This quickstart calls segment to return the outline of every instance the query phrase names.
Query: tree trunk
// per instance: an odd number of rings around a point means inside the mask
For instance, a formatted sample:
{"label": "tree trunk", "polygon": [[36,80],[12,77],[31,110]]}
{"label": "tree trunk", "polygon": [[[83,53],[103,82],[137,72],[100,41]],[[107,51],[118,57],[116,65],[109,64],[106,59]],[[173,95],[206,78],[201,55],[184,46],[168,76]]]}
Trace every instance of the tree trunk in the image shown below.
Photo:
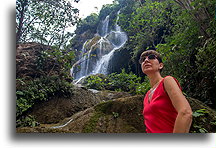
{"label": "tree trunk", "polygon": [[17,45],[20,40],[22,36],[23,32],[22,33],[23,27],[24,16],[25,14],[27,4],[28,6],[28,1],[26,0],[24,1],[20,1],[21,3],[21,10],[18,10],[19,14],[20,14],[18,28],[17,26],[16,39],[16,40]]}

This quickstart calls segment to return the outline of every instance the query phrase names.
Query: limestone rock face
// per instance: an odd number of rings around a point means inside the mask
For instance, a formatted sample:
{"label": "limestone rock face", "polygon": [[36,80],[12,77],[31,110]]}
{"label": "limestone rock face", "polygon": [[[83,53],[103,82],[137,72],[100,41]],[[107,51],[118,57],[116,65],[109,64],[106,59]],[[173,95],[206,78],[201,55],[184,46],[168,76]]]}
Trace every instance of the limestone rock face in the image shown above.
{"label": "limestone rock face", "polygon": [[69,117],[78,112],[84,110],[101,102],[100,98],[95,95],[95,94],[88,90],[83,89],[85,88],[74,87],[74,92],[73,96],[69,98],[61,97],[55,97],[47,101],[38,103],[34,105],[31,113],[29,114],[36,118],[37,122],[45,124],[56,123],[57,123],[64,119],[65,118]]}
{"label": "limestone rock face", "polygon": [[130,96],[130,94],[125,92],[104,91],[98,91],[89,89],[89,90],[84,87],[76,87],[75,85],[73,93],[74,92],[73,96],[69,98],[61,97],[55,97],[47,101],[42,102],[38,102],[40,103],[34,105],[30,115],[34,116],[39,123],[46,124],[57,123],[66,118],[71,116],[76,113],[80,111],[82,111],[104,101],[116,99],[122,97]]}
{"label": "limestone rock face", "polygon": [[[32,128],[27,127],[21,128],[17,128],[17,132],[42,132],[77,133],[145,133],[145,126],[143,123],[144,121],[142,113],[143,107],[143,95],[137,95],[135,96],[129,96],[111,100],[104,102],[98,104],[85,110],[79,112],[61,121],[57,124],[41,124],[40,126]],[[197,100],[192,98],[188,98],[188,102],[189,101],[194,112],[200,109],[205,109],[206,111],[205,115],[198,117],[194,117],[190,132],[194,133],[195,132],[202,132],[198,130],[205,129],[209,133],[214,133],[216,128],[209,123],[216,122],[215,115],[216,115],[215,111],[208,107],[204,104]],[[201,127],[197,127],[198,124]]]}
{"label": "limestone rock face", "polygon": [[37,71],[37,64],[36,66],[38,56],[39,56],[41,51],[49,50],[50,48],[50,46],[46,46],[38,43],[25,43],[23,44],[18,44],[16,48],[16,53],[17,51],[16,58],[16,77],[19,78],[21,77],[22,78],[27,76],[32,77],[36,77],[40,75],[40,73],[41,72]]}
{"label": "limestone rock face", "polygon": [[64,120],[57,124],[52,124],[52,126],[56,127],[56,126],[65,124],[65,123],[70,120],[72,121],[65,126],[60,128],[50,128],[51,125],[40,124],[40,127],[30,128],[25,127],[23,128],[17,128],[17,132],[59,132],[82,133],[109,133],[129,133],[145,132],[145,126],[143,125],[142,106],[142,102],[143,96],[137,95],[139,96],[134,96],[116,99],[105,102],[100,103],[95,106],[82,111],[75,114],[66,120]]}

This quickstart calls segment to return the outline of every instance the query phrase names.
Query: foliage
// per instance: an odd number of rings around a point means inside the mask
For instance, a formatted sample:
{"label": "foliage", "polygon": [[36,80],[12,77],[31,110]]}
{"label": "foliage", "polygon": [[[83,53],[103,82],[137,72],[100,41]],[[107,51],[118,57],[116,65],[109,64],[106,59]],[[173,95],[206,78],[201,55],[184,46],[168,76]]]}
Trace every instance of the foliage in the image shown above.
{"label": "foliage", "polygon": [[[199,15],[197,11],[200,10],[199,7],[200,4],[205,5],[203,2],[198,5],[193,5],[196,6],[194,10],[182,9],[178,6],[172,7],[173,10],[170,14],[171,21],[173,25],[170,28],[170,32],[165,38],[165,43],[157,45],[157,50],[163,55],[165,67],[163,71],[165,75],[172,75],[178,78],[182,84],[184,90],[188,95],[192,97],[197,98],[202,101],[215,108],[215,100],[215,94],[213,90],[215,90],[215,85],[211,85],[215,83],[215,38],[208,38],[208,35],[204,36],[208,30],[212,30],[211,34],[215,34],[214,28],[215,20],[211,20],[209,24],[212,24],[207,29],[203,31],[204,25],[196,21],[198,20],[193,18],[194,15]],[[194,1],[195,4],[199,1]]]}
{"label": "foliage", "polygon": [[30,127],[34,127],[39,125],[39,124],[35,119],[33,116],[29,115],[24,117],[23,117],[17,120],[16,122],[16,126],[19,127],[26,127],[26,126]]}
{"label": "foliage", "polygon": [[193,112],[193,117],[192,132],[195,133],[208,133],[208,131],[209,130],[205,129],[204,124],[209,124],[207,119],[208,113],[209,112],[205,109],[200,109]]}
{"label": "foliage", "polygon": [[216,89],[215,85],[211,85],[216,83],[216,75],[215,71],[216,71],[215,67],[216,63],[216,48],[215,39],[209,38],[211,39],[206,40],[206,42],[203,47],[199,47],[196,56],[196,62],[197,70],[195,74],[194,74],[197,78],[197,86],[195,89],[195,95],[200,98],[202,98],[201,100],[204,102],[208,102],[209,99],[213,105],[213,107],[216,103],[215,96],[216,98],[215,89]]}
{"label": "foliage", "polygon": [[[126,73],[124,69],[123,69],[121,73],[119,74],[113,73],[108,76],[108,80],[110,80],[110,82],[108,84],[113,88],[118,91],[123,91],[128,92],[134,94],[140,93],[143,89],[143,86],[146,86],[144,82],[144,85],[140,84],[141,82],[141,78],[136,76],[135,74],[131,73]],[[145,90],[148,88],[144,88]]]}
{"label": "foliage", "polygon": [[[119,16],[119,23],[122,29],[128,33],[126,34],[130,36],[133,35],[132,31],[130,31],[130,27],[129,27],[131,22],[133,18],[133,15],[132,15],[136,10],[137,6],[136,8],[135,5],[137,3],[134,3],[135,2],[130,0],[128,4],[128,0],[126,1],[118,0],[118,1],[120,4],[122,8],[121,7],[121,12]],[[130,3],[131,1],[132,3]]]}
{"label": "foliage", "polygon": [[17,86],[16,95],[17,99],[16,100],[16,116],[19,117],[20,117],[37,102],[43,101],[47,101],[50,97],[60,96],[65,97],[70,97],[73,93],[73,85],[70,83],[66,81],[61,79],[57,76],[48,76],[50,77],[45,77],[37,78],[33,80],[28,80],[24,78],[22,79],[17,79],[16,81],[18,88]]}
{"label": "foliage", "polygon": [[[16,3],[16,34],[17,42],[27,42],[31,41],[34,42],[38,42],[49,45],[56,45],[60,48],[63,45],[67,43],[68,39],[72,37],[72,34],[66,31],[67,27],[69,27],[73,26],[79,21],[78,14],[79,10],[75,8],[71,5],[72,1],[58,0],[59,1],[53,0],[40,0],[42,1],[34,0],[17,0]],[[79,1],[75,0],[75,3]]]}
{"label": "foliage", "polygon": [[104,20],[106,16],[112,14],[114,11],[115,13],[116,15],[116,13],[119,9],[119,5],[116,3],[112,3],[114,4],[109,4],[103,5],[102,9],[100,11],[99,18],[100,20]]}
{"label": "foliage", "polygon": [[[186,4],[183,1],[180,6],[176,1],[168,0],[159,2],[157,1],[148,0],[140,5],[130,5],[127,10],[123,10],[119,20],[122,28],[126,31],[129,37],[129,42],[128,47],[133,50],[133,54],[134,62],[139,68],[138,61],[139,55],[145,50],[152,48],[155,49],[162,54],[165,67],[163,71],[163,75],[172,75],[180,80],[184,91],[190,96],[197,98],[215,108],[215,92],[214,94],[215,86],[215,75],[215,26],[214,11],[215,1],[211,1],[196,0],[190,3]],[[139,75],[140,70],[137,68],[133,71]]]}
{"label": "foliage", "polygon": [[[137,50],[141,50],[145,47],[150,46],[154,47],[159,43],[163,42],[163,37],[166,33],[165,27],[166,29],[170,23],[169,22],[169,16],[170,12],[169,10],[169,6],[166,1],[164,2],[156,2],[158,1],[152,2],[151,0],[147,0],[143,6],[136,8],[134,12],[129,17],[127,13],[125,16],[123,14],[120,18],[120,22],[124,22],[122,24],[123,29],[127,32],[129,36],[129,40],[131,44],[130,46],[134,49],[135,54]],[[129,24],[125,23],[129,20]]]}
{"label": "foliage", "polygon": [[[160,1],[146,0],[145,2],[140,0],[140,3],[136,3],[125,5],[122,7],[119,21],[122,28],[126,31],[129,38],[128,47],[132,52],[133,58],[131,59],[134,64],[136,69],[132,69],[137,75],[141,75],[140,65],[137,62],[141,53],[145,50],[151,49],[155,49],[162,54],[164,65],[163,75],[171,75],[177,78],[182,85],[183,89],[189,96],[197,98],[215,108],[215,84],[215,72],[215,31],[215,21],[214,17],[215,13],[215,7],[216,1],[209,1],[199,0],[179,2],[170,0]],[[127,3],[126,1],[116,0],[120,3],[123,2]]]}
{"label": "foliage", "polygon": [[37,57],[36,63],[30,63],[36,65],[35,71],[37,71],[38,75],[33,77],[27,76],[23,77],[21,76],[17,76],[16,83],[16,108],[17,126],[29,126],[32,124],[36,124],[34,118],[26,116],[28,111],[32,108],[34,104],[39,102],[46,101],[54,97],[63,97],[67,98],[73,95],[73,85],[71,82],[72,79],[69,74],[71,66],[71,63],[74,59],[74,51],[60,50],[54,47],[50,49],[42,50]]}
{"label": "foliage", "polygon": [[141,78],[132,73],[126,73],[124,69],[123,69],[121,73],[117,74],[118,73],[113,73],[109,75],[106,77],[102,77],[99,75],[92,75],[86,78],[85,82],[85,86],[88,88],[91,88],[100,90],[109,89],[107,90],[123,91],[128,92],[132,94],[143,94],[147,92],[147,91],[150,87],[149,83],[145,81],[143,82],[141,82]]}
{"label": "foliage", "polygon": [[61,50],[54,47],[53,46],[51,50],[42,51],[38,57],[37,58],[37,70],[41,71],[42,75],[48,75],[48,76],[53,74],[55,75],[59,75],[59,77],[66,79],[72,79],[70,76],[70,69],[72,66],[72,62],[75,58],[75,56],[74,51],[68,51],[65,49],[63,49]]}
{"label": "foliage", "polygon": [[98,15],[96,13],[92,13],[92,14],[88,16],[84,19],[79,22],[76,29],[75,33],[77,34],[81,34],[86,31],[89,30],[92,32],[96,33],[96,30],[99,22]]}
{"label": "foliage", "polygon": [[147,92],[151,87],[148,79],[145,79],[144,82],[138,84],[136,88],[136,94],[138,94],[142,95],[147,93]]}
{"label": "foliage", "polygon": [[85,85],[87,88],[91,88],[99,90],[103,90],[106,84],[105,81],[107,80],[102,78],[98,75],[91,75],[87,77],[85,81]]}

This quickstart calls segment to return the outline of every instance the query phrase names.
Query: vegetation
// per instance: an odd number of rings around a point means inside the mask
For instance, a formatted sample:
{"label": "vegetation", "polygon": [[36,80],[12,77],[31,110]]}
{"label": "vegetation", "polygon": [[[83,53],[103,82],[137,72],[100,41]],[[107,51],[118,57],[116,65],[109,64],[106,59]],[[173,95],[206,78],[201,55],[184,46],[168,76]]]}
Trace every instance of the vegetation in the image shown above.
{"label": "vegetation", "polygon": [[[149,0],[132,3],[129,1],[116,0],[114,4],[104,6],[99,15],[99,17],[105,16],[111,13],[116,12],[120,9],[121,10],[119,22],[124,31],[126,31],[129,38],[126,49],[129,49],[132,54],[131,63],[127,67],[126,72],[130,68],[132,72],[139,76],[141,76],[140,66],[138,62],[139,56],[144,50],[150,49],[155,49],[162,54],[165,67],[163,71],[163,75],[171,75],[177,78],[180,82],[185,93],[189,96],[197,98],[206,103],[210,106],[215,108],[215,84],[215,72],[215,57],[216,53],[215,42],[215,27],[214,10],[215,2],[212,1],[207,3],[202,0],[198,0],[188,3],[190,4],[180,3],[179,1],[167,0],[162,2]],[[102,83],[97,85],[104,85],[101,79]],[[189,4],[189,8],[185,6]],[[135,69],[132,67],[139,67]]]}
{"label": "vegetation", "polygon": [[[62,0],[54,1],[56,0],[40,0],[42,1],[34,0],[16,0],[16,39],[17,43],[24,42],[39,42],[42,44],[51,45],[55,45],[59,47],[65,46],[69,39],[72,38],[72,34],[66,31],[67,28],[75,25],[79,20],[78,15],[80,11],[72,6],[73,0],[68,1]],[[80,0],[74,0],[74,2],[78,2]]]}
{"label": "vegetation", "polygon": [[55,75],[59,76],[62,80],[62,78],[67,79],[72,79],[70,75],[70,69],[72,66],[72,62],[74,61],[75,57],[74,51],[66,50],[68,49],[63,49],[61,50],[54,46],[49,50],[41,51],[38,57],[37,58],[36,64],[37,66],[37,70],[41,72],[41,75],[47,75],[45,76]]}
{"label": "vegetation", "polygon": [[[73,93],[73,86],[71,83],[70,71],[71,65],[75,57],[74,51],[71,51],[69,46],[67,46],[67,42],[73,37],[73,34],[67,32],[67,28],[73,26],[80,21],[78,15],[80,11],[72,6],[73,1],[58,0],[58,1],[50,1],[45,0],[41,1],[33,0],[16,0],[16,39],[17,43],[36,42],[45,45],[51,45],[50,49],[46,49],[39,51],[31,51],[39,53],[37,55],[33,55],[29,62],[28,60],[21,61],[27,64],[26,70],[27,68],[33,66],[36,74],[30,76],[26,76],[25,73],[16,75],[16,112],[17,126],[33,126],[37,125],[34,118],[30,116],[26,116],[28,111],[32,108],[34,104],[42,101],[46,101],[51,98],[59,96],[64,97],[70,97]],[[74,2],[78,2],[80,0],[74,0]],[[35,58],[36,56],[36,60],[31,60]]]}
{"label": "vegetation", "polygon": [[88,16],[84,19],[79,22],[76,29],[75,33],[78,34],[82,34],[84,31],[89,30],[94,33],[96,33],[96,30],[99,22],[98,15],[96,13],[92,13],[92,14]]}
{"label": "vegetation", "polygon": [[[209,123],[209,111],[208,111],[205,109],[199,109],[193,112],[193,122],[191,130],[192,133],[209,133],[209,131],[205,128],[208,127],[209,129],[213,129],[214,132],[216,130],[214,130],[216,126],[215,122],[216,124],[216,117],[213,117],[214,120],[213,121]],[[207,125],[209,126],[204,126]]]}
{"label": "vegetation", "polygon": [[[32,76],[17,76],[16,83],[16,108],[17,126],[35,126],[38,124],[32,116],[26,116],[26,113],[32,108],[34,104],[57,96],[70,97],[73,93],[73,85],[71,84],[70,69],[75,61],[76,55],[79,54],[83,43],[88,39],[92,38],[97,31],[98,26],[103,19],[108,15],[110,15],[109,29],[112,29],[113,25],[116,21],[116,14],[120,9],[119,24],[123,30],[127,33],[129,39],[126,46],[121,49],[130,52],[131,58],[123,69],[121,73],[113,73],[106,76],[98,74],[87,77],[85,83],[85,87],[101,90],[105,89],[119,91],[125,91],[133,94],[145,94],[150,87],[148,81],[141,73],[140,66],[138,62],[140,54],[144,51],[150,49],[154,49],[162,54],[165,67],[163,71],[163,75],[171,75],[177,78],[180,82],[184,92],[189,96],[198,99],[213,108],[216,107],[215,97],[216,97],[215,89],[216,41],[215,36],[216,30],[215,7],[216,1],[195,0],[191,1],[169,0],[160,1],[150,0],[139,0],[135,1],[129,0],[115,0],[113,4],[104,5],[99,14],[92,14],[83,20],[79,20],[78,15],[78,10],[71,5],[72,1],[58,0],[59,1],[47,0],[16,0],[16,43],[37,42],[47,45],[51,45],[51,50],[42,50],[35,61],[36,69],[38,75]],[[207,123],[208,119],[206,117],[209,112],[204,109],[198,109],[193,113],[194,120],[192,132],[208,132],[200,122]],[[84,131],[90,132],[88,127],[94,126],[99,117],[104,114],[102,110],[100,115],[96,115],[92,118],[91,125],[87,125]],[[77,28],[75,34],[67,33],[66,28],[77,24]],[[115,111],[110,113],[115,119],[121,115]],[[215,127],[215,122],[211,122],[210,126]],[[80,0],[74,0],[75,3]]]}
{"label": "vegetation", "polygon": [[[126,12],[125,8],[129,11],[134,11],[131,13],[121,13],[120,18],[120,24],[127,33],[129,38],[128,46],[133,54],[132,59],[133,63],[137,65],[136,67],[140,67],[138,63],[139,56],[141,52],[150,48],[159,51],[163,56],[163,60],[165,64],[165,67],[163,71],[163,75],[172,75],[178,79],[182,85],[184,91],[191,97],[197,98],[206,103],[215,109],[215,89],[215,78],[215,60],[216,51],[215,44],[215,24],[214,13],[215,0],[207,3],[203,0],[199,0],[183,2],[179,1],[168,0],[160,2],[158,1],[147,0],[144,2],[139,2],[139,4],[134,4],[129,7],[127,5],[124,7],[122,12]],[[132,69],[137,75],[141,75],[141,70],[139,69]]]}
{"label": "vegetation", "polygon": [[[182,11],[174,11],[178,14],[172,13],[170,14],[172,21],[173,25],[170,29],[170,32],[165,38],[166,43],[157,45],[158,50],[164,55],[165,59],[165,65],[169,65],[164,70],[165,74],[171,74],[178,78],[181,82],[183,86],[184,91],[191,97],[198,98],[202,101],[215,108],[215,93],[212,91],[215,90],[215,86],[211,84],[215,84],[215,55],[216,51],[215,44],[215,28],[215,21],[212,12],[211,6],[215,5],[215,2],[209,3],[206,6],[204,1],[195,1],[190,5],[195,6],[194,10],[183,9],[177,8]],[[201,20],[194,19],[194,15],[202,15],[197,11],[201,11],[203,7],[208,8],[206,16],[202,16],[205,18],[205,23]],[[207,22],[212,25],[210,25],[206,28],[206,24]],[[208,31],[214,29],[212,33]],[[202,29],[205,28],[205,30]]]}
{"label": "vegetation", "polygon": [[86,78],[85,82],[84,83],[87,88],[91,88],[101,90],[106,90],[104,89],[118,91],[123,91],[128,92],[134,95],[135,94],[144,94],[149,90],[150,86],[147,80],[143,82],[141,82],[141,78],[136,75],[132,73],[126,73],[124,69],[123,69],[121,73],[117,74],[118,73],[113,73],[109,75],[106,77],[103,75],[92,75]]}
{"label": "vegetation", "polygon": [[50,98],[57,97],[63,97],[67,98],[73,95],[73,86],[71,83],[72,79],[69,74],[69,71],[71,67],[71,62],[74,58],[74,53],[71,51],[68,52],[63,50],[59,50],[54,48],[46,50],[42,50],[34,63],[29,63],[29,65],[35,64],[36,69],[35,70],[37,74],[33,76],[29,76],[17,75],[16,84],[16,110],[17,126],[27,126],[32,125],[32,126],[36,125],[34,117],[25,116],[26,114],[33,106],[36,103],[49,100]]}

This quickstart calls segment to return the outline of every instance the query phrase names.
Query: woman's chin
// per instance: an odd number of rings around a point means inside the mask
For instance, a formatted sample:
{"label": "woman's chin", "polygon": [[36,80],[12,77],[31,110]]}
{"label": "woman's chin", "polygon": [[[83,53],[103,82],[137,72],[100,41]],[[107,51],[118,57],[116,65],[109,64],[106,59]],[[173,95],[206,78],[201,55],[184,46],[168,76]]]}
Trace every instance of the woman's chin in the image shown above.
{"label": "woman's chin", "polygon": [[143,73],[147,75],[152,73],[152,71],[148,70],[144,70]]}
{"label": "woman's chin", "polygon": [[154,73],[156,71],[152,70],[154,69],[148,68],[144,70],[143,69],[143,73],[147,75],[150,75]]}

